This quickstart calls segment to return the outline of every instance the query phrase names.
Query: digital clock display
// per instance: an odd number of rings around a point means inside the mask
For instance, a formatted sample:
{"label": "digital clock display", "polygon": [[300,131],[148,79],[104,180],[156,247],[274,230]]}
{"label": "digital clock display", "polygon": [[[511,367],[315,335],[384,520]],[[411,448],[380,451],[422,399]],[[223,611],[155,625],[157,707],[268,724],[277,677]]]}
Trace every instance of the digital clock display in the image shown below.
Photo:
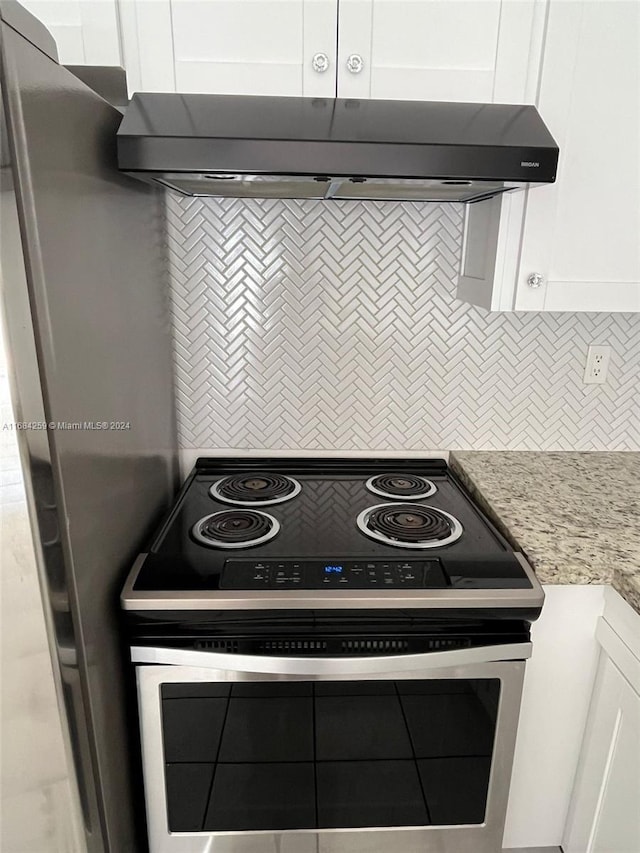
{"label": "digital clock display", "polygon": [[343,572],[343,566],[337,565],[328,565],[324,567],[324,571],[326,574],[341,573]]}

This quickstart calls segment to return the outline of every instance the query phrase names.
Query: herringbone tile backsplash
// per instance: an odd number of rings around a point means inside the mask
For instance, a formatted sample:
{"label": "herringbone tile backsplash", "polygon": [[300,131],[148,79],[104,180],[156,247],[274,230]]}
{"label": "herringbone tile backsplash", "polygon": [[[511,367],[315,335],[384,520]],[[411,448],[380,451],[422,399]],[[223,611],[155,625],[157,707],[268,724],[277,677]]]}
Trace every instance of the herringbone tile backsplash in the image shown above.
{"label": "herringbone tile backsplash", "polygon": [[[640,315],[574,314],[491,314],[456,300],[455,281],[461,242],[462,208],[452,205],[353,202],[206,200],[167,195],[167,236],[172,285],[178,413],[182,448],[285,450],[558,449],[640,449]],[[608,343],[614,349],[607,385],[583,385],[582,378],[587,345]]]}

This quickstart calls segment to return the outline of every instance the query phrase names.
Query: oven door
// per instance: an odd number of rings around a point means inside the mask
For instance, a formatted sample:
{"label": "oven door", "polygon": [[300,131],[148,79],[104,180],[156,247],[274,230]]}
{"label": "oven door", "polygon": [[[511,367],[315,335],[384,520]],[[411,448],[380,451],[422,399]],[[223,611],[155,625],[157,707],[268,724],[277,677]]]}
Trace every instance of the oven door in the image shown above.
{"label": "oven door", "polygon": [[333,659],[259,656],[141,647],[131,649],[137,675],[150,853],[437,853],[497,853],[501,848],[525,663],[531,652],[530,642],[408,655]]}

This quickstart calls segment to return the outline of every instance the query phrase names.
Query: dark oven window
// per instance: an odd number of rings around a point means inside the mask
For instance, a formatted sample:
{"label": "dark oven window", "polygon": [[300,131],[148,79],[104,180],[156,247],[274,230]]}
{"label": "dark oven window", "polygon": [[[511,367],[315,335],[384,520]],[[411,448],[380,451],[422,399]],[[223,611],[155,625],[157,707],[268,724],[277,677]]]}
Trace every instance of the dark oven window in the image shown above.
{"label": "dark oven window", "polygon": [[233,831],[478,824],[484,820],[500,688],[500,680],[432,680],[335,682],[275,682],[163,684],[161,693],[168,818],[170,831]]}

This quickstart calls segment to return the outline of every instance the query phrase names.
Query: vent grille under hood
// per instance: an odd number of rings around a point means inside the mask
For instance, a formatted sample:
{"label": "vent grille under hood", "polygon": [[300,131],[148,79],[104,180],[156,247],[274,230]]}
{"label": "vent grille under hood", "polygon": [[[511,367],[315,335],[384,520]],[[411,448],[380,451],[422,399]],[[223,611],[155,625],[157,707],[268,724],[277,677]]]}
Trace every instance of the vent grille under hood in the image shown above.
{"label": "vent grille under hood", "polygon": [[118,157],[120,169],[139,179],[160,184],[185,195],[213,197],[355,199],[474,202],[508,191],[555,180],[559,149],[533,105],[525,105],[182,94],[138,93],[133,96],[118,132]]}

